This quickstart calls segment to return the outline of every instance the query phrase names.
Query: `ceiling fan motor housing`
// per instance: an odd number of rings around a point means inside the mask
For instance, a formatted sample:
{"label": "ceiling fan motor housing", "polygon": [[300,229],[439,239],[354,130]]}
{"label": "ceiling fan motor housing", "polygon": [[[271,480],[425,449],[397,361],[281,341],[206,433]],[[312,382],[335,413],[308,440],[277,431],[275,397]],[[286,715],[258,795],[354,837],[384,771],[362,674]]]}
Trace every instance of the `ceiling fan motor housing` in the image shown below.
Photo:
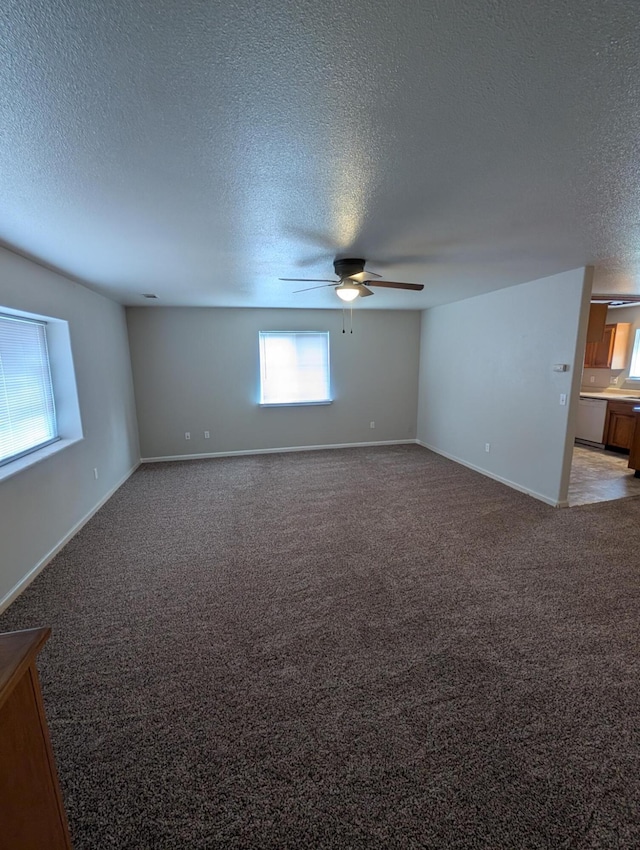
{"label": "ceiling fan motor housing", "polygon": [[334,269],[336,274],[341,280],[346,277],[349,277],[355,274],[362,273],[364,270],[365,260],[356,258],[347,258],[345,259],[338,259],[334,260]]}

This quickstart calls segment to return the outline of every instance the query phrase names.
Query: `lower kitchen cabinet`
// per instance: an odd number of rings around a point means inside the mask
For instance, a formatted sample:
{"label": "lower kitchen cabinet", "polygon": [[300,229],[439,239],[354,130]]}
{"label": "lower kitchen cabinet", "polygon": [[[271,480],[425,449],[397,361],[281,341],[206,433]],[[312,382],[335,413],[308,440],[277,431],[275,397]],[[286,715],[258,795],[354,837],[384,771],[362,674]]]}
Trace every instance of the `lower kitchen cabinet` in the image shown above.
{"label": "lower kitchen cabinet", "polygon": [[630,452],[628,467],[635,470],[635,477],[640,478],[640,410],[634,414],[636,423],[635,427],[634,436]]}
{"label": "lower kitchen cabinet", "polygon": [[607,417],[605,423],[604,442],[607,447],[630,450],[632,445],[635,428],[635,416],[633,412],[634,402],[616,402],[608,402]]}

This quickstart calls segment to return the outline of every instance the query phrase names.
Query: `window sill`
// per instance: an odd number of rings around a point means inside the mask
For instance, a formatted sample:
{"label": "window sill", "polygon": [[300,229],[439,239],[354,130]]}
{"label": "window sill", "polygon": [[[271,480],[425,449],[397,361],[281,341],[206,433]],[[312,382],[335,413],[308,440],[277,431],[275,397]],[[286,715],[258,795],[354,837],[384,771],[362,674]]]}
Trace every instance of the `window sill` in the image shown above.
{"label": "window sill", "polygon": [[334,401],[330,400],[326,400],[324,401],[291,402],[259,403],[259,407],[265,408],[278,407],[290,407],[313,406],[331,405]]}
{"label": "window sill", "polygon": [[0,483],[22,472],[32,466],[52,456],[76,443],[82,441],[82,436],[73,438],[61,439],[51,444],[0,467]]}

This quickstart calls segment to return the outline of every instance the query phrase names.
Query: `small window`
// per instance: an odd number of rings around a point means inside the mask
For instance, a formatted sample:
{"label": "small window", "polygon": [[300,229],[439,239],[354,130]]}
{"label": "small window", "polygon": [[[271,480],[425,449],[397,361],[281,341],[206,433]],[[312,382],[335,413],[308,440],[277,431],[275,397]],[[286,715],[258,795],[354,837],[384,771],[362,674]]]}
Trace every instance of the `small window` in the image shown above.
{"label": "small window", "polygon": [[259,332],[261,389],[260,404],[265,405],[324,404],[330,403],[329,342],[329,332]]}
{"label": "small window", "polygon": [[0,315],[0,466],[8,463],[55,441],[58,437],[45,323],[11,316]]}
{"label": "small window", "polygon": [[631,379],[640,380],[640,327],[635,332],[635,337],[632,355],[629,370],[629,378]]}

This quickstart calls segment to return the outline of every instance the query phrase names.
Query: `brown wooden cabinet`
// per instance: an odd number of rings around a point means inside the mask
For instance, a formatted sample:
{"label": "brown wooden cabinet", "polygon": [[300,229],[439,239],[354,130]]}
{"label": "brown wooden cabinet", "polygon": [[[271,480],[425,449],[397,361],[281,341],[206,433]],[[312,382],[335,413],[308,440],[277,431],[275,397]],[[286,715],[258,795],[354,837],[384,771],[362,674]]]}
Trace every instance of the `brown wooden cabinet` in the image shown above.
{"label": "brown wooden cabinet", "polygon": [[0,635],[0,847],[12,850],[71,850],[71,844],[57,776],[35,664],[37,654],[50,635],[50,628],[40,628]]}
{"label": "brown wooden cabinet", "polygon": [[584,364],[585,368],[610,368],[613,351],[614,333],[614,325],[607,325],[603,336],[600,341],[587,343],[585,351],[585,360]]}
{"label": "brown wooden cabinet", "polygon": [[640,478],[640,406],[635,405],[634,418],[635,416],[635,428],[629,458],[628,467],[635,470],[635,477]]}
{"label": "brown wooden cabinet", "polygon": [[638,404],[635,402],[609,401],[605,423],[604,440],[606,446],[612,448],[630,450],[632,445],[634,436],[636,419],[633,409]]}
{"label": "brown wooden cabinet", "polygon": [[626,368],[630,328],[630,323],[606,324],[602,339],[598,342],[588,342],[585,349],[585,359],[584,364],[585,368],[597,368],[619,370]]}
{"label": "brown wooden cabinet", "polygon": [[587,334],[587,343],[597,343],[601,341],[603,337],[606,323],[606,319],[608,307],[608,303],[592,303],[590,306]]}

